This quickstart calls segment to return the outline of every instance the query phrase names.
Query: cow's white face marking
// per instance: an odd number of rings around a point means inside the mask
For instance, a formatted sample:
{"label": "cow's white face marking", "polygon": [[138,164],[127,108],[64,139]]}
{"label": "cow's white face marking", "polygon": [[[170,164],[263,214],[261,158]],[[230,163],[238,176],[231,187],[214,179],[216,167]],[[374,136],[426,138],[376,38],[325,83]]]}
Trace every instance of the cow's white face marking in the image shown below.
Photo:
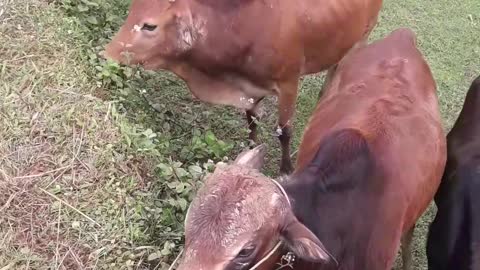
{"label": "cow's white face marking", "polygon": [[132,32],[137,32],[141,31],[141,26],[140,26],[136,24],[133,26]]}

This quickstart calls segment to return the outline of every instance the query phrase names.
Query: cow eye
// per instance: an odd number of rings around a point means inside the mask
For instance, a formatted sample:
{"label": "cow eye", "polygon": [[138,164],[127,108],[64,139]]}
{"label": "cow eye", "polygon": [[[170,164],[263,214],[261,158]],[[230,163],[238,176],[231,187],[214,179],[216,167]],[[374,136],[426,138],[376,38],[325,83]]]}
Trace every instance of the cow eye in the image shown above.
{"label": "cow eye", "polygon": [[255,250],[255,247],[253,246],[250,247],[242,249],[239,253],[238,252],[237,258],[246,259],[246,258],[250,258]]}
{"label": "cow eye", "polygon": [[145,23],[144,25],[143,23],[142,30],[150,31],[154,31],[157,27],[156,25],[152,25],[152,24]]}

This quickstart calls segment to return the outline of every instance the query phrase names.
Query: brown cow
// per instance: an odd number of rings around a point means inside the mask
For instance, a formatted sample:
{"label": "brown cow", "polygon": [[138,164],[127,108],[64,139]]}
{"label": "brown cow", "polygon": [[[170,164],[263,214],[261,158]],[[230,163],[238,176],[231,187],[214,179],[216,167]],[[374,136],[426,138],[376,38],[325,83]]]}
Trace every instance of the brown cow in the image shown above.
{"label": "brown cow", "polygon": [[253,120],[256,116],[257,104],[267,95],[278,95],[279,113],[279,126],[277,130],[282,147],[281,173],[291,172],[290,146],[291,120],[295,111],[299,76],[329,69],[327,82],[334,71],[337,63],[345,53],[357,43],[364,41],[376,23],[377,16],[383,0],[312,0],[290,1],[268,0],[259,1],[245,0],[133,0],[128,17],[118,33],[106,48],[106,56],[123,63],[140,64],[149,69],[164,69],[172,71],[185,81],[193,95],[203,101],[215,104],[231,105],[245,110],[250,129],[250,139],[256,141],[256,125]]}
{"label": "brown cow", "polygon": [[[400,29],[368,46],[354,50],[343,59],[320,101],[308,124],[300,147],[296,171],[280,185],[258,172],[265,147],[261,146],[241,155],[232,165],[222,166],[210,175],[192,203],[186,217],[185,238],[185,251],[178,269],[216,270],[223,269],[248,269],[268,253],[279,240],[284,241],[283,252],[291,251],[300,258],[293,263],[294,269],[391,270],[403,234],[404,269],[411,269],[410,243],[415,223],[430,203],[438,187],[446,160],[446,141],[441,123],[435,83],[428,65],[417,48],[414,33],[407,29]],[[277,269],[275,262],[282,253],[278,251],[258,269]]]}

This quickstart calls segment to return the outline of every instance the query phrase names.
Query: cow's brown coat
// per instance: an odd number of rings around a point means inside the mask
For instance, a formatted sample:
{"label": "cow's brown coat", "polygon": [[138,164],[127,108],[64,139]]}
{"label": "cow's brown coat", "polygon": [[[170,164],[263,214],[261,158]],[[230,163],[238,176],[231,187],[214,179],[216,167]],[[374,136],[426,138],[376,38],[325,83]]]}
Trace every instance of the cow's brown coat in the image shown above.
{"label": "cow's brown coat", "polygon": [[127,19],[120,30],[106,49],[106,56],[129,64],[140,64],[149,69],[166,69],[172,71],[184,80],[195,97],[208,103],[230,105],[247,110],[247,118],[251,127],[250,139],[256,140],[256,127],[251,118],[256,115],[256,107],[263,96],[274,95],[278,96],[280,137],[282,147],[282,157],[281,172],[290,172],[292,168],[289,149],[291,120],[295,111],[299,76],[329,69],[327,80],[332,76],[337,63],[347,51],[357,43],[364,41],[376,23],[376,19],[383,0],[313,0],[291,1],[269,0],[258,1],[252,0],[134,0]]}
{"label": "cow's brown coat", "polygon": [[[257,159],[252,163],[256,168],[242,166],[238,163],[218,169],[208,180],[193,202],[187,217],[185,254],[179,269],[247,269],[269,251],[279,237],[287,244],[285,248],[296,252],[299,259],[293,268],[304,270],[356,269],[391,270],[403,234],[404,238],[404,269],[412,269],[408,243],[415,223],[431,201],[439,185],[446,161],[446,141],[441,123],[435,83],[428,65],[416,45],[415,36],[409,29],[400,29],[368,46],[351,51],[340,63],[336,73],[311,118],[302,139],[296,171],[283,185],[292,204],[290,208],[284,195],[274,183],[256,170],[260,165]],[[235,263],[244,261],[239,254],[244,254],[253,246],[255,251],[248,256],[246,268],[235,268]],[[340,264],[325,263],[326,254],[319,240]],[[275,269],[279,253],[259,269]]]}

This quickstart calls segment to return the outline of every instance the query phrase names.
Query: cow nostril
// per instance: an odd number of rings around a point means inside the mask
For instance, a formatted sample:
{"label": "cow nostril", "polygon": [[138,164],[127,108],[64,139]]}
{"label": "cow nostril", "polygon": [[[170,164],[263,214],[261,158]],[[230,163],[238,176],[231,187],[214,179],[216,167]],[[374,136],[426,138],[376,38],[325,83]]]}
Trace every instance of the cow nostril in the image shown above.
{"label": "cow nostril", "polygon": [[150,24],[146,23],[144,23],[141,29],[143,30],[150,31],[154,31],[157,27],[157,25]]}

